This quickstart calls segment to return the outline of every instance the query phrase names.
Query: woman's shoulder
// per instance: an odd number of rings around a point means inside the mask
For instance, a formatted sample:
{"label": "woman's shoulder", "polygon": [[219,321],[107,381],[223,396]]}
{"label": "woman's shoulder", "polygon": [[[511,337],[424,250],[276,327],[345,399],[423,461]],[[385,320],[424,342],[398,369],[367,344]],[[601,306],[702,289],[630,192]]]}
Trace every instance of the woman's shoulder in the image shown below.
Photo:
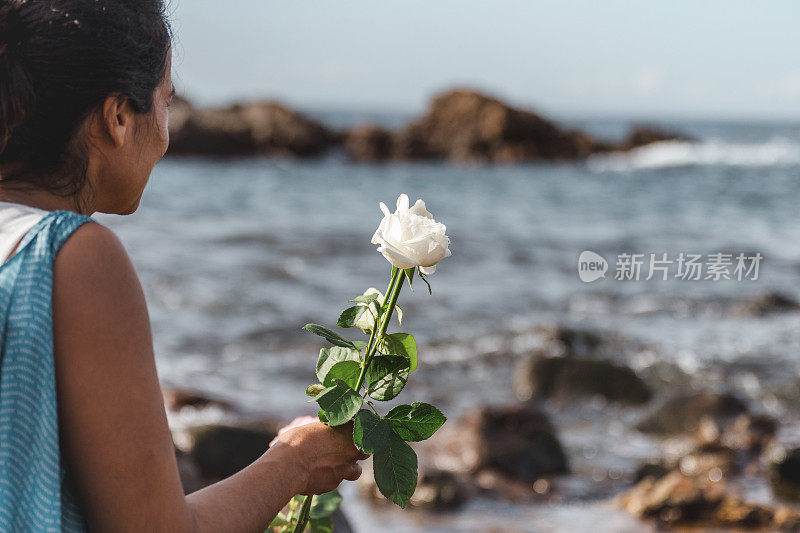
{"label": "woman's shoulder", "polygon": [[82,224],[72,232],[60,248],[56,256],[53,267],[53,280],[56,298],[60,297],[84,299],[85,303],[96,300],[106,300],[111,295],[119,299],[118,303],[129,303],[131,298],[139,298],[142,292],[140,284],[131,261],[122,242],[112,230],[92,219],[89,223]]}
{"label": "woman's shoulder", "polygon": [[121,241],[111,229],[93,219],[90,218],[70,232],[59,250],[55,263],[57,269],[79,269],[98,273],[108,268],[112,268],[120,262],[129,263],[129,257]]}

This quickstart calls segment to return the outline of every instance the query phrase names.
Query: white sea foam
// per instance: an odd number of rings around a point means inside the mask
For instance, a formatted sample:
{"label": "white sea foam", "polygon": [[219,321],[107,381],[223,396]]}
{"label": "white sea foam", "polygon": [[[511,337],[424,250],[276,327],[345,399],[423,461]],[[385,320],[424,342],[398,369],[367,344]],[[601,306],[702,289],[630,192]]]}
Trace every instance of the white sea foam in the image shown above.
{"label": "white sea foam", "polygon": [[724,166],[761,167],[782,166],[800,164],[800,144],[783,138],[777,137],[766,142],[749,144],[738,144],[713,139],[700,142],[670,141],[659,142],[624,153],[597,155],[590,158],[588,163],[591,170],[599,172],[623,172],[644,169],[652,169],[691,166]]}

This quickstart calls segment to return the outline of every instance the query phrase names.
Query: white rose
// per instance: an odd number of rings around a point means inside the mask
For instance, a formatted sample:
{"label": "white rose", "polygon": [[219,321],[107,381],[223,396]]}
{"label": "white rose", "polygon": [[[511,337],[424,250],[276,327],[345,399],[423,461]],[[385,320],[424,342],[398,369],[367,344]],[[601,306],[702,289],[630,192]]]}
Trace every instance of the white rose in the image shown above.
{"label": "white rose", "polygon": [[[355,322],[354,325],[366,333],[370,333],[374,326],[376,318],[378,315],[381,305],[383,305],[385,296],[378,289],[371,287],[362,294],[365,296],[372,294],[378,294],[377,298],[369,303],[368,309],[363,312]],[[402,325],[402,311],[400,307],[395,304],[395,310],[398,321],[398,324]]]}
{"label": "white rose", "polygon": [[446,234],[446,226],[434,220],[432,215],[427,211],[423,200],[419,199],[409,209],[409,197],[402,193],[397,200],[397,210],[392,214],[383,202],[379,204],[384,217],[372,238],[372,244],[380,245],[377,250],[393,265],[402,269],[419,267],[421,274],[434,274],[438,262],[452,254],[448,247],[450,241]]}

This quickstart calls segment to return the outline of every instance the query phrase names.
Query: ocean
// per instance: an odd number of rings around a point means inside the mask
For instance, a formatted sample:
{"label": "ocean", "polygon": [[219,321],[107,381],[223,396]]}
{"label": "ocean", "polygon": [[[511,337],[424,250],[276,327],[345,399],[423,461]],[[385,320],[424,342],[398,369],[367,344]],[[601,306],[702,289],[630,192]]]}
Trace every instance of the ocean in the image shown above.
{"label": "ocean", "polygon": [[[400,295],[404,331],[413,332],[419,344],[421,367],[411,378],[403,400],[429,400],[454,420],[471,406],[513,402],[510,384],[514,368],[505,356],[519,356],[535,348],[530,332],[539,325],[558,324],[599,331],[625,341],[615,358],[644,375],[663,364],[690,378],[683,386],[732,390],[782,421],[781,439],[794,440],[800,432],[795,390],[800,382],[800,313],[779,313],[762,317],[734,315],[727,311],[739,301],[777,291],[800,301],[800,124],[680,121],[658,123],[697,140],[654,144],[623,155],[597,156],[580,163],[466,166],[443,163],[353,164],[337,153],[317,160],[165,158],[155,167],[138,212],[127,217],[97,215],[121,237],[141,278],[150,310],[159,375],[164,385],[191,386],[233,399],[250,408],[286,418],[317,412],[303,392],[312,381],[320,340],[299,328],[309,322],[333,325],[349,299],[372,287],[385,291],[390,267],[369,241],[381,218],[378,201],[393,207],[399,193],[424,199],[430,212],[447,226],[452,253],[431,277],[432,295],[420,280]],[[373,508],[353,495],[344,507],[357,526],[367,526],[391,515],[393,531],[475,530],[572,531],[641,531],[644,526],[610,507],[607,502],[640,461],[658,455],[668,443],[652,440],[630,428],[644,410],[589,403],[550,410],[575,472],[561,481],[553,499],[533,507],[476,499],[459,513],[422,520],[419,514]],[[683,252],[708,258],[714,254],[761,256],[757,279],[680,279],[673,261],[667,279],[645,279],[650,254],[674,260]],[[578,259],[582,251],[593,251],[609,263],[605,277],[588,283],[579,278]],[[621,137],[631,121],[594,119],[568,122],[602,136]],[[641,279],[614,279],[621,254],[644,254]],[[748,488],[753,499],[767,499],[767,489],[760,485]],[[661,398],[673,388],[667,382],[658,393]],[[322,118],[347,122],[348,118],[330,114]]]}

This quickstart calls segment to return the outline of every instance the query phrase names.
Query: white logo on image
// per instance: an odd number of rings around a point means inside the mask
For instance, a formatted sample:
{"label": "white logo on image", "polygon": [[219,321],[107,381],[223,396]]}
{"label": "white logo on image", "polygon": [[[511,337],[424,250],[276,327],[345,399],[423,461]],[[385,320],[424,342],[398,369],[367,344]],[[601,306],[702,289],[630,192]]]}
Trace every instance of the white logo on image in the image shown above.
{"label": "white logo on image", "polygon": [[578,273],[581,281],[588,283],[592,282],[604,277],[608,269],[608,263],[603,257],[592,251],[583,251],[579,257]]}

